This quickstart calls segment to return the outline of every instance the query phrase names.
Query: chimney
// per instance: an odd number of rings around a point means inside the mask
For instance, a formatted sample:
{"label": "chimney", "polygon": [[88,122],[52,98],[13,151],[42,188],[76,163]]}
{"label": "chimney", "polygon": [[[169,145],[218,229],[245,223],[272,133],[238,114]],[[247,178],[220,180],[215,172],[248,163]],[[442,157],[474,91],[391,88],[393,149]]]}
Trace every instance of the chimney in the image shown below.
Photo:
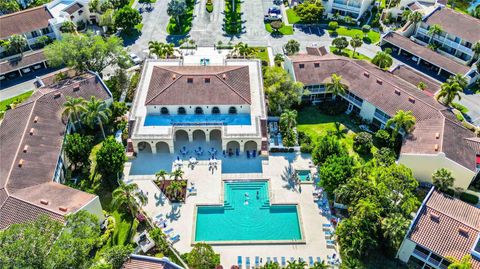
{"label": "chimney", "polygon": [[59,210],[63,212],[67,212],[68,208],[64,206],[60,206],[59,209]]}
{"label": "chimney", "polygon": [[223,74],[222,77],[224,80],[227,78],[226,74]]}
{"label": "chimney", "polygon": [[39,118],[40,117],[36,116],[34,118],[34,123],[37,123]]}
{"label": "chimney", "polygon": [[458,228],[460,234],[464,236],[468,236],[468,234],[469,234],[467,229],[464,227],[460,226],[459,229]]}
{"label": "chimney", "polygon": [[440,138],[440,134],[437,132],[435,135],[436,139],[439,139]]}
{"label": "chimney", "polygon": [[176,78],[176,74],[173,74],[172,77],[173,80],[177,79]]}
{"label": "chimney", "polygon": [[36,129],[32,128],[31,128],[29,132],[30,135],[33,135],[34,134],[34,130]]}
{"label": "chimney", "polygon": [[18,167],[22,167],[24,162],[24,160],[22,159],[20,159],[18,165]]}
{"label": "chimney", "polygon": [[377,78],[376,82],[381,85],[383,84],[383,81],[382,80]]}
{"label": "chimney", "polygon": [[364,73],[363,73],[365,77],[369,78],[369,73],[365,71]]}
{"label": "chimney", "polygon": [[79,91],[80,90],[80,86],[78,85],[73,88],[73,92]]}
{"label": "chimney", "polygon": [[409,101],[412,103],[415,103],[415,99],[413,97],[409,97]]}
{"label": "chimney", "polygon": [[395,90],[395,94],[400,95],[401,95],[401,94],[400,90],[396,89]]}
{"label": "chimney", "polygon": [[23,149],[23,152],[26,153],[28,149],[29,146],[27,145],[25,145]]}
{"label": "chimney", "polygon": [[436,143],[434,147],[435,151],[438,151],[439,149],[439,145],[437,144]]}
{"label": "chimney", "polygon": [[60,97],[61,95],[61,93],[60,92],[56,92],[54,95],[54,97],[55,99]]}
{"label": "chimney", "polygon": [[49,203],[49,201],[45,199],[41,199],[40,202],[40,203],[44,205],[48,205]]}
{"label": "chimney", "polygon": [[431,212],[430,215],[431,219],[435,221],[439,221],[439,215],[437,213],[433,212]]}

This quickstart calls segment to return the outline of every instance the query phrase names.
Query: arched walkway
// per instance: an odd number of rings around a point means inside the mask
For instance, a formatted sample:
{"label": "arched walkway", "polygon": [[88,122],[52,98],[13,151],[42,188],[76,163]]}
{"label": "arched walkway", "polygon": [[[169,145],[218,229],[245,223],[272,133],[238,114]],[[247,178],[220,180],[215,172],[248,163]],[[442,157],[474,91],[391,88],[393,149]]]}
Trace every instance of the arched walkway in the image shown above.
{"label": "arched walkway", "polygon": [[206,141],[206,135],[204,131],[200,130],[195,130],[192,135],[193,139],[193,141],[199,142],[202,141]]}
{"label": "arched walkway", "polygon": [[188,131],[182,130],[177,130],[175,133],[175,141],[183,141],[181,142],[189,141],[189,136],[187,132]]}
{"label": "arched walkway", "polygon": [[164,115],[168,115],[169,113],[169,111],[167,107],[162,107],[161,110],[161,114]]}
{"label": "arched walkway", "polygon": [[250,151],[257,150],[257,143],[254,141],[247,141],[244,145],[244,151]]}
{"label": "arched walkway", "polygon": [[235,154],[237,150],[240,150],[240,146],[239,142],[235,141],[231,141],[226,144],[226,148],[227,152]]}
{"label": "arched walkway", "polygon": [[137,146],[139,152],[146,153],[152,153],[152,149],[150,144],[147,142],[141,141],[143,142],[139,142]]}
{"label": "arched walkway", "polygon": [[168,144],[165,142],[161,142],[163,141],[156,143],[156,152],[159,153],[170,153],[170,149]]}
{"label": "arched walkway", "polygon": [[221,131],[217,129],[213,129],[215,130],[211,130],[209,135],[210,141],[221,141]]}

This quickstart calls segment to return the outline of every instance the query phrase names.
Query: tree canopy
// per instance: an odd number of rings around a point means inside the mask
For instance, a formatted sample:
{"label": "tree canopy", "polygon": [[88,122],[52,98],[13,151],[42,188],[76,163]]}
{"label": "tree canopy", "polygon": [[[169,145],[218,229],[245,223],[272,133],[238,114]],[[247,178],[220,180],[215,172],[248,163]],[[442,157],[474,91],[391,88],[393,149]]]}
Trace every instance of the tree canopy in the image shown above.
{"label": "tree canopy", "polygon": [[186,260],[189,266],[196,269],[209,269],[216,268],[216,266],[220,264],[220,256],[214,252],[212,247],[205,243],[196,243],[190,252],[186,254]]}
{"label": "tree canopy", "polygon": [[122,173],[124,165],[127,159],[125,154],[125,150],[122,144],[116,141],[113,136],[108,136],[103,142],[101,147],[97,153],[96,162],[97,162],[96,169],[102,176],[107,178],[116,180],[118,176]]}
{"label": "tree canopy", "polygon": [[301,3],[294,7],[294,9],[296,13],[301,19],[302,23],[316,23],[321,21],[322,20],[324,8],[320,1],[313,1],[309,0]]}
{"label": "tree canopy", "polygon": [[124,6],[124,7],[118,10],[114,13],[114,23],[117,28],[121,28],[124,32],[128,34],[132,33],[136,25],[140,24],[142,21],[142,17],[139,12],[139,11],[128,6]]}
{"label": "tree canopy", "polygon": [[74,166],[74,168],[85,166],[89,164],[89,156],[91,151],[93,147],[93,136],[84,136],[78,133],[74,133],[66,135],[64,150],[66,155],[68,159]]}
{"label": "tree canopy", "polygon": [[280,115],[282,111],[290,109],[294,105],[300,103],[302,95],[304,94],[303,84],[299,82],[294,82],[283,68],[279,67],[266,67],[264,74],[264,84],[265,90],[268,100],[268,107],[270,114],[275,115]]}

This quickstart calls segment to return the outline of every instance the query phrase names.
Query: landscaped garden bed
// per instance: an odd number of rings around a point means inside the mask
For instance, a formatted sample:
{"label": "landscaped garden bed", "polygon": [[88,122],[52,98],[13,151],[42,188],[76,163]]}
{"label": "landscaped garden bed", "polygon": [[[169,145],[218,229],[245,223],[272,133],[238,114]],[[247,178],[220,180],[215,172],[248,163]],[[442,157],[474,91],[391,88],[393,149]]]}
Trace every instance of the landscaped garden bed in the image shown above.
{"label": "landscaped garden bed", "polygon": [[187,180],[159,180],[153,181],[171,202],[184,202],[186,198],[187,186]]}
{"label": "landscaped garden bed", "polygon": [[334,54],[347,57],[350,58],[364,60],[371,61],[371,57],[370,59],[369,57],[364,55],[357,52],[353,56],[353,50],[348,49],[344,49],[340,52],[337,48],[333,47],[329,47],[330,51]]}
{"label": "landscaped garden bed", "polygon": [[240,34],[242,30],[241,7],[241,1],[238,0],[233,2],[236,4],[234,10],[232,7],[232,1],[226,1],[225,4],[225,9],[224,14],[225,12],[224,25],[224,30],[227,34],[234,35]]}
{"label": "landscaped garden bed", "polygon": [[186,0],[185,2],[186,6],[186,10],[184,14],[182,15],[177,19],[173,16],[171,16],[169,22],[167,26],[167,31],[169,34],[180,35],[187,34],[191,29],[193,18],[193,12],[195,4],[195,0]]}

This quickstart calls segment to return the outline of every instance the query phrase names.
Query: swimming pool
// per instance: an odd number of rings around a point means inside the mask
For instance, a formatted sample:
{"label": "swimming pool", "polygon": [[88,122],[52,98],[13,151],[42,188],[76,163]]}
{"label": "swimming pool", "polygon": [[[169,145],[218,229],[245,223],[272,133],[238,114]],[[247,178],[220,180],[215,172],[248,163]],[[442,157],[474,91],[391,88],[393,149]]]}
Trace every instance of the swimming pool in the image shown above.
{"label": "swimming pool", "polygon": [[208,124],[223,125],[251,125],[251,119],[250,114],[245,113],[243,114],[208,114],[196,115],[192,114],[184,115],[147,115],[145,119],[144,126],[158,126],[181,125],[204,125]]}
{"label": "swimming pool", "polygon": [[196,221],[194,241],[199,242],[199,241],[214,242],[219,244],[240,243],[249,243],[252,241],[288,241],[303,240],[297,205],[293,204],[271,205],[269,198],[268,182],[264,180],[257,181],[224,181],[224,206],[219,206],[201,205],[197,207]]}
{"label": "swimming pool", "polygon": [[297,170],[297,175],[300,181],[303,182],[308,181],[312,181],[311,174],[310,175],[310,170]]}

